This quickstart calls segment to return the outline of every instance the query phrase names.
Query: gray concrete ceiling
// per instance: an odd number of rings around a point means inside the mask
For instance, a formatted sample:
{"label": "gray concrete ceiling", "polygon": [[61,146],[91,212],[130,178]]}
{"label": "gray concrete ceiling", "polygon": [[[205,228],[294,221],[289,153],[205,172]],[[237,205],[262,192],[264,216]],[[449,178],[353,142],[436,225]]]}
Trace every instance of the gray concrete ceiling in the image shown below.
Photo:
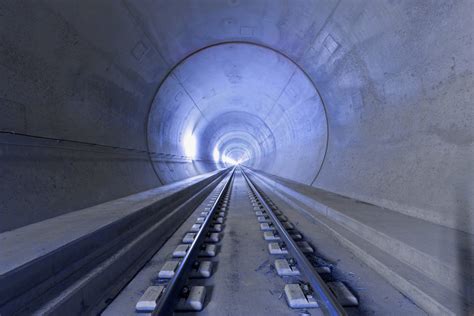
{"label": "gray concrete ceiling", "polygon": [[[242,153],[248,152],[247,166],[275,172],[285,166],[294,165],[293,158],[297,156],[301,165],[295,167],[305,176],[302,181],[311,182],[319,171],[325,154],[327,143],[327,128],[325,111],[318,93],[311,81],[289,58],[271,49],[250,43],[239,42],[221,44],[202,49],[181,61],[169,74],[159,89],[152,107],[148,124],[148,142],[151,151],[164,151],[188,157],[195,160],[212,160],[215,148],[219,151],[222,160],[226,160],[224,153],[228,150],[227,146],[234,146],[238,143]],[[161,139],[169,140],[174,147],[164,148]],[[170,113],[170,117],[163,123],[163,113]],[[296,174],[298,170],[289,169],[288,173]],[[199,153],[192,149],[193,145],[199,148]],[[304,149],[306,155],[296,154]],[[268,157],[264,162],[260,156]],[[230,142],[228,135],[234,136]]]}
{"label": "gray concrete ceiling", "polygon": [[[9,220],[5,227],[13,227],[212,170],[223,165],[213,163],[214,148],[233,156],[249,155],[248,164],[266,172],[462,230],[472,230],[473,94],[473,1],[444,1],[424,3],[360,0],[293,0],[113,1],[115,0],[48,1],[7,1],[0,6],[1,27],[0,62],[1,129],[8,166],[2,173],[9,196],[1,201],[0,209]],[[456,210],[467,210],[472,215],[468,221],[460,220]],[[194,138],[196,149],[185,152],[184,143]],[[18,199],[26,189],[29,193],[27,198]]]}

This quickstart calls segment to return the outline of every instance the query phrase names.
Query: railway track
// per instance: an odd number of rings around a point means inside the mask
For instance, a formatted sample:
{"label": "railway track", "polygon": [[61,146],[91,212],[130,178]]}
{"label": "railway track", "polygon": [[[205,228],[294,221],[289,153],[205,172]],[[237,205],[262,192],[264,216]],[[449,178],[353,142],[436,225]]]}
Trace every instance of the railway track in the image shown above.
{"label": "railway track", "polygon": [[[175,313],[190,312],[211,315],[217,313],[206,306],[218,293],[212,292],[212,281],[219,258],[219,249],[227,237],[224,231],[226,219],[235,205],[230,202],[236,178],[240,196],[246,193],[247,202],[242,208],[246,209],[245,213],[239,214],[240,218],[245,217],[245,223],[254,222],[258,230],[252,230],[253,235],[246,237],[266,243],[267,253],[259,256],[265,256],[272,267],[273,278],[279,278],[277,286],[281,286],[281,296],[285,297],[285,306],[280,306],[281,314],[307,313],[307,315],[347,315],[345,307],[358,305],[357,299],[342,282],[326,282],[320,275],[331,272],[330,270],[316,266],[308,259],[307,255],[313,255],[314,249],[304,238],[303,234],[298,231],[281,209],[250,178],[246,171],[240,167],[234,167],[196,211],[195,220],[186,231],[159,271],[156,271],[157,278],[153,285],[149,286],[134,307],[138,313],[147,313],[153,315],[171,315]],[[239,314],[237,305],[246,303],[242,301],[234,301],[235,311],[229,305],[223,314]],[[255,271],[246,272],[242,264],[240,268],[243,278]],[[217,271],[223,274],[226,270],[221,268]],[[260,291],[265,288],[265,284],[260,284]],[[239,293],[238,297],[245,297],[245,293]],[[223,280],[216,277],[215,283]],[[241,199],[234,203],[244,203]],[[229,231],[235,235],[240,232]],[[253,292],[248,288],[248,295]],[[219,289],[223,287],[213,286]]]}

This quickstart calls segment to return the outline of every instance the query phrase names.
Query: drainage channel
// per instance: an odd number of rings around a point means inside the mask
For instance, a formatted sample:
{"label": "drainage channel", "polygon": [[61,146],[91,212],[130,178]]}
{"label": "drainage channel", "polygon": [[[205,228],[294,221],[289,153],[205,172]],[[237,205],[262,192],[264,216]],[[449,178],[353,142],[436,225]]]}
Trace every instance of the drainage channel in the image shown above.
{"label": "drainage channel", "polygon": [[249,178],[242,169],[243,175],[249,188],[248,195],[264,238],[268,243],[269,254],[275,257],[274,266],[278,275],[288,283],[283,287],[287,303],[291,308],[301,310],[305,314],[311,314],[305,311],[319,307],[324,315],[347,315],[344,307],[358,306],[358,300],[342,282],[325,282],[319,274],[330,273],[329,269],[322,267],[314,267],[305,255],[314,253],[313,247],[306,241],[301,233],[296,230],[294,226],[283,213]]}
{"label": "drainage channel", "polygon": [[217,255],[222,230],[229,202],[231,188],[235,170],[234,168],[220,191],[212,195],[204,209],[189,230],[183,237],[180,243],[173,252],[170,259],[164,264],[158,275],[158,284],[148,287],[137,303],[136,312],[150,313],[152,315],[171,315],[176,311],[199,311],[203,309],[206,297],[207,287],[202,285],[188,286],[189,279],[203,279],[211,277],[213,268],[213,261],[209,260]]}

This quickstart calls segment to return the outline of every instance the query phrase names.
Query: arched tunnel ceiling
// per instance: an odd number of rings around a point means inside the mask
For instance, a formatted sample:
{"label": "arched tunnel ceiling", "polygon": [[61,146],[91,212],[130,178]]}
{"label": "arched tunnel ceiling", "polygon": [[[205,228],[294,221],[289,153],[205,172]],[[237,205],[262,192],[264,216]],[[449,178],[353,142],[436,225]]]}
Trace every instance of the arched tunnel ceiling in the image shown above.
{"label": "arched tunnel ceiling", "polygon": [[[280,170],[287,170],[279,174],[306,183],[311,183],[319,171],[323,162],[327,144],[327,128],[325,112],[321,99],[312,82],[298,66],[287,57],[272,49],[251,43],[236,42],[215,45],[199,50],[178,63],[159,89],[151,109],[148,125],[148,143],[151,152],[162,150],[178,156],[184,156],[197,161],[213,161],[213,152],[221,139],[229,134],[234,135],[234,142],[239,142],[241,133],[242,140],[252,138],[252,147],[242,149],[250,154],[246,163],[251,167],[271,173]],[[189,157],[189,139],[195,139],[198,150],[193,157]],[[172,140],[173,146],[166,148],[163,139]],[[227,141],[226,146],[232,146],[232,142]],[[224,153],[226,147],[217,149]]]}
{"label": "arched tunnel ceiling", "polygon": [[[248,162],[263,171],[462,230],[472,230],[472,221],[458,221],[457,210],[472,209],[473,111],[473,1],[422,3],[388,1],[312,0],[144,1],[61,1],[46,1],[16,1],[0,9],[2,22],[0,52],[2,114],[0,120],[2,133],[13,134],[5,138],[7,162],[2,174],[9,196],[1,201],[0,209],[8,219],[0,229],[9,229],[215,169],[211,147],[219,140],[212,137],[213,120],[230,111],[241,111],[258,118],[267,125],[274,140],[274,148],[258,141],[258,132],[244,137],[243,128],[231,127],[218,133],[237,133],[227,146],[240,139],[253,156]],[[194,133],[210,135],[195,140],[199,160],[190,161],[183,149],[183,139]],[[322,143],[327,138],[325,159],[322,165]],[[29,197],[19,199],[26,189]],[[306,107],[316,111],[300,111]]]}

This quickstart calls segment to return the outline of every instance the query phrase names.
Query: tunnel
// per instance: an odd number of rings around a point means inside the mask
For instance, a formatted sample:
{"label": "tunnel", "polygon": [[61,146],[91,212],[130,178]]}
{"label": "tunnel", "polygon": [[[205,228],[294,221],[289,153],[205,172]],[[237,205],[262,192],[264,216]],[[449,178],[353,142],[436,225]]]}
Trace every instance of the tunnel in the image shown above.
{"label": "tunnel", "polygon": [[[281,227],[293,225],[315,253],[296,261],[304,275],[306,261],[311,271],[330,266],[331,274],[314,277],[323,285],[319,305],[324,306],[324,295],[349,305],[340,313],[352,315],[472,315],[474,311],[474,190],[473,59],[474,1],[307,0],[146,0],[56,1],[6,0],[0,2],[0,269],[0,314],[127,315],[138,313],[136,304],[149,286],[163,286],[155,280],[157,273],[194,216],[209,202],[211,212],[225,204],[229,215],[225,219],[214,289],[206,283],[206,303],[196,315],[296,315],[303,310],[291,308],[287,280],[275,274],[274,258],[267,259],[267,243],[262,238],[252,207],[261,208],[282,239],[288,234]],[[302,315],[332,314],[331,308],[305,308]],[[305,248],[292,250],[292,240],[285,242],[295,259]],[[300,279],[297,288],[307,293]],[[347,303],[349,294],[358,304]],[[210,227],[205,216],[202,229]]]}

